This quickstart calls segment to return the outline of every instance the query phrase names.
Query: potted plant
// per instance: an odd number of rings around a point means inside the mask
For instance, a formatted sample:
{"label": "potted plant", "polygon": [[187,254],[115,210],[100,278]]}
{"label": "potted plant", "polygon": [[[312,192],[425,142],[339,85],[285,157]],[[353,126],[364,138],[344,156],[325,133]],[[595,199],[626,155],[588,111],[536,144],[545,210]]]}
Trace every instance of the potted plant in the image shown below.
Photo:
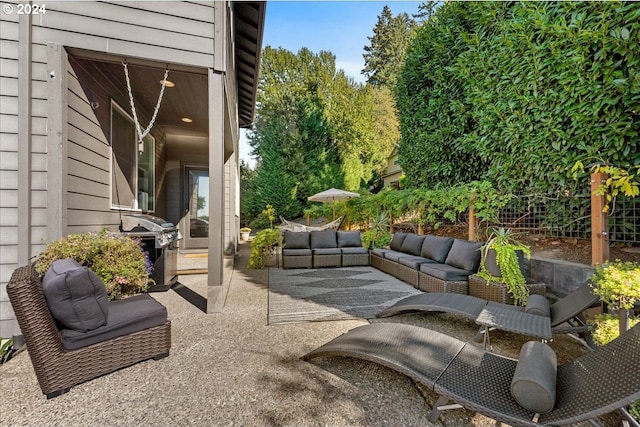
{"label": "potted plant", "polygon": [[247,227],[243,227],[241,228],[240,229],[240,234],[241,240],[246,241],[248,241],[251,232],[251,228]]}
{"label": "potted plant", "polygon": [[531,253],[530,247],[524,244],[517,239],[516,234],[512,230],[501,227],[502,228],[493,229],[487,241],[481,248],[481,263],[477,276],[487,281],[487,284],[494,283],[500,284],[505,286],[508,293],[513,297],[513,301],[515,305],[525,305],[529,294],[529,290],[526,279],[523,274],[522,269],[525,255],[528,259]]}

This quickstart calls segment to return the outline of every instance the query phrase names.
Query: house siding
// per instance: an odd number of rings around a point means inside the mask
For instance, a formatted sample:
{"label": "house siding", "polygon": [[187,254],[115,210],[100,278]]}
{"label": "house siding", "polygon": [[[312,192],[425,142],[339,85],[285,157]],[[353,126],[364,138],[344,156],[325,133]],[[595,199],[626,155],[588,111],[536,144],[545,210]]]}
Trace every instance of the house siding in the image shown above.
{"label": "house siding", "polygon": [[[78,78],[73,59],[62,64],[63,75],[50,80],[50,61],[51,47],[56,45],[102,53],[195,67],[215,68],[215,11],[214,2],[186,2],[177,8],[175,2],[75,2],[47,2],[45,15],[18,18],[17,14],[0,13],[0,336],[9,337],[19,332],[6,291],[6,285],[14,269],[40,252],[46,241],[57,238],[62,234],[101,229],[106,225],[112,228],[119,224],[119,214],[110,210],[110,188],[108,136],[100,119],[102,112],[93,110]],[[56,93],[51,86],[61,84],[68,103],[65,113],[53,111],[49,93]],[[166,159],[165,136],[161,129],[156,129],[156,169],[164,170]],[[53,147],[63,144],[66,172],[62,177],[51,179],[59,171],[51,164],[55,158]],[[157,212],[163,213],[168,203],[161,193],[164,176],[156,174]],[[30,58],[30,83],[28,87],[19,78],[21,65]],[[60,199],[49,186],[59,185],[62,181],[64,185],[60,196],[64,199],[60,206],[51,206],[51,202]],[[63,140],[61,144],[56,142],[57,135],[48,129],[62,130]],[[27,108],[20,102],[26,92],[29,99]],[[30,38],[18,37],[29,27]],[[102,109],[108,109],[109,101],[101,100]],[[29,132],[26,140],[19,138],[21,132]],[[52,219],[61,223],[59,227],[51,227]],[[128,102],[120,100],[120,105],[126,108]],[[29,239],[20,234],[27,229]],[[20,123],[29,123],[28,131]]]}

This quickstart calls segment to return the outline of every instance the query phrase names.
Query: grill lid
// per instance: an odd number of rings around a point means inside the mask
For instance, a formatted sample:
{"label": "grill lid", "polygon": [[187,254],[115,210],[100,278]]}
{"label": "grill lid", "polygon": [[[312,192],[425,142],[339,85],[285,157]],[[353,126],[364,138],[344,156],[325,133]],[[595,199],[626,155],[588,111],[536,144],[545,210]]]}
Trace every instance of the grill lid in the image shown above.
{"label": "grill lid", "polygon": [[163,219],[151,215],[141,214],[128,214],[122,216],[122,231],[135,231],[139,232],[143,229],[157,233],[164,233],[177,230],[174,224]]}

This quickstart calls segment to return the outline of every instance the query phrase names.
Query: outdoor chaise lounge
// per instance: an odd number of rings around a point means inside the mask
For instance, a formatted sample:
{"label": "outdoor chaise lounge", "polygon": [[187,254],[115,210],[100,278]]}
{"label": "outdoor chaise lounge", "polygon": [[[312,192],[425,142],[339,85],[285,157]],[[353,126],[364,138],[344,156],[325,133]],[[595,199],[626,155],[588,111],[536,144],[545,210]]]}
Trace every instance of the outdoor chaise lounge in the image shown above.
{"label": "outdoor chaise lounge", "polygon": [[430,420],[434,423],[450,401],[499,421],[515,426],[566,425],[584,421],[594,421],[596,417],[612,412],[640,399],[640,376],[637,371],[640,364],[640,323],[607,345],[596,349],[560,366],[555,365],[555,352],[544,343],[531,341],[524,345],[518,361],[510,358],[483,351],[474,345],[428,329],[411,325],[392,323],[374,323],[351,330],[304,356],[305,360],[320,357],[346,356],[362,359],[383,365],[406,375],[440,395],[430,414]]}
{"label": "outdoor chaise lounge", "polygon": [[[169,355],[171,344],[171,324],[167,317],[166,308],[147,294],[143,294],[106,303],[106,293],[103,300],[108,306],[103,325],[89,330],[66,329],[60,327],[59,318],[53,319],[51,302],[45,296],[39,275],[31,265],[16,269],[7,285],[7,291],[30,356],[42,392],[50,399],[68,391],[73,386],[148,359],[159,359]],[[100,300],[83,294],[79,299],[78,287],[67,282],[61,290],[66,301],[57,308],[66,307],[65,314],[77,316],[88,312],[85,302]],[[77,317],[73,320],[87,329],[89,321]],[[95,282],[90,279],[90,283],[84,283],[90,290]],[[70,310],[64,303],[74,304]]]}
{"label": "outdoor chaise lounge", "polygon": [[[519,324],[517,330],[511,329],[509,331],[531,336],[539,336],[534,333],[530,333],[532,325],[526,324],[524,312],[550,317],[551,333],[570,333],[579,334],[591,347],[592,343],[584,317],[582,312],[598,303],[599,297],[593,294],[590,284],[586,282],[574,291],[547,307],[539,301],[547,302],[542,295],[531,295],[530,299],[538,304],[528,304],[528,308],[494,302],[467,295],[444,293],[426,293],[412,296],[402,299],[392,306],[378,313],[376,317],[386,317],[409,312],[446,312],[465,317],[476,322],[485,308],[503,309],[508,310],[507,315],[513,310],[514,323]],[[489,326],[502,329],[497,323]]]}

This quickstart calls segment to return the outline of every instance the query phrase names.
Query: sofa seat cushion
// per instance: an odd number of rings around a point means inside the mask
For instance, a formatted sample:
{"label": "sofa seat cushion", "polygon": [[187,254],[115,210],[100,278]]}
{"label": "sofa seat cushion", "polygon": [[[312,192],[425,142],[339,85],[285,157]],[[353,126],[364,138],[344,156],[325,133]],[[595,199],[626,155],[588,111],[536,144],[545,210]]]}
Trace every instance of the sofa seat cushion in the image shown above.
{"label": "sofa seat cushion", "polygon": [[312,254],[312,250],[310,249],[286,249],[286,248],[282,250],[283,257],[284,256],[311,256]]}
{"label": "sofa seat cushion", "polygon": [[403,242],[407,235],[407,233],[397,232],[393,234],[393,236],[391,241],[389,245],[391,250],[397,251],[401,251],[402,245]]}
{"label": "sofa seat cushion", "polygon": [[413,256],[403,252],[397,251],[389,251],[384,254],[384,258],[391,261],[398,262],[400,258],[404,257]]}
{"label": "sofa seat cushion", "polygon": [[310,232],[294,232],[287,230],[285,230],[283,242],[285,248],[292,249],[310,249]]}
{"label": "sofa seat cushion", "polygon": [[63,347],[68,350],[73,350],[93,344],[165,324],[167,317],[167,311],[165,307],[154,299],[148,294],[141,294],[128,298],[109,302],[109,313],[106,325],[90,331],[84,332],[68,329],[61,329],[61,338]]}
{"label": "sofa seat cushion", "polygon": [[450,237],[437,236],[433,235],[427,235],[424,239],[420,254],[420,256],[431,259],[440,263],[444,263],[454,241],[454,239]]}
{"label": "sofa seat cushion", "polygon": [[327,230],[317,231],[311,231],[310,236],[310,245],[312,249],[325,248],[337,248],[337,239],[336,230],[332,229]]}
{"label": "sofa seat cushion", "polygon": [[392,249],[376,248],[374,250],[373,248],[371,254],[382,258],[384,258],[385,253],[392,251],[390,250]]}
{"label": "sofa seat cushion", "polygon": [[399,258],[399,262],[400,264],[411,268],[417,270],[419,269],[420,265],[429,263],[430,264],[435,264],[436,262],[430,259],[418,256],[408,256]]}
{"label": "sofa seat cushion", "polygon": [[359,231],[337,231],[337,239],[338,247],[362,247],[361,237]]}
{"label": "sofa seat cushion", "polygon": [[403,241],[401,248],[401,251],[405,253],[410,255],[419,256],[421,251],[424,239],[424,236],[420,235],[412,234],[408,234]]}
{"label": "sofa seat cushion", "polygon": [[342,253],[340,248],[317,248],[319,249],[312,249],[313,255],[341,255],[341,252]]}
{"label": "sofa seat cushion", "polygon": [[451,266],[470,271],[475,272],[478,270],[481,256],[480,248],[484,245],[484,242],[473,242],[455,238],[453,243],[445,261],[445,263]]}
{"label": "sofa seat cushion", "polygon": [[87,267],[80,266],[75,260],[69,258],[54,261],[44,276],[42,283],[42,288],[47,304],[52,315],[59,327],[84,332],[96,329],[107,324],[109,306],[106,288],[101,279]]}
{"label": "sofa seat cushion", "polygon": [[444,281],[467,281],[469,276],[474,273],[471,271],[462,269],[445,264],[432,263],[420,264],[420,271],[424,273]]}
{"label": "sofa seat cushion", "polygon": [[357,254],[368,254],[369,252],[367,248],[361,247],[343,247],[342,249],[341,247],[342,254],[350,254],[348,255]]}

